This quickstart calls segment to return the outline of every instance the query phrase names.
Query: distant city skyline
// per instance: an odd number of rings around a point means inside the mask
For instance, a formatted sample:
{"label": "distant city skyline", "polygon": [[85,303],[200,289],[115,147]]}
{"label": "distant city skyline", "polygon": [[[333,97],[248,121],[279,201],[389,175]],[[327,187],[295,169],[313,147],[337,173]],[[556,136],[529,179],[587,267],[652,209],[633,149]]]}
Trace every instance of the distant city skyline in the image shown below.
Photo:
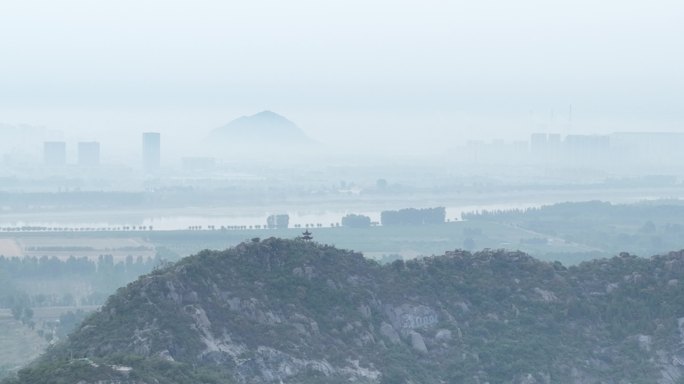
{"label": "distant city skyline", "polygon": [[[580,165],[594,162],[598,165],[615,165],[639,162],[676,166],[684,160],[684,153],[680,149],[684,147],[684,132],[613,132],[605,134],[560,133],[556,132],[534,132],[525,139],[507,139],[495,137],[487,140],[469,140],[465,143],[453,146],[450,151],[435,154],[459,159],[465,163],[500,161],[522,164],[540,162],[547,165],[571,164]],[[170,169],[197,170],[209,170],[231,158],[207,151],[201,157],[191,152],[179,152],[162,160],[161,134],[157,132],[142,132],[137,136],[142,139],[137,155],[123,161],[109,158],[104,160],[104,165],[127,165],[149,172],[154,172],[164,166]],[[50,167],[77,165],[83,167],[92,167],[101,165],[101,141],[43,141],[40,136],[34,134],[33,141],[40,144],[42,153],[41,163]],[[22,152],[12,152],[5,147],[0,149],[0,153],[6,166],[13,162],[12,157]],[[232,159],[244,158],[244,153],[238,154],[231,150],[226,152]],[[24,157],[20,163],[38,165],[38,160],[31,161],[29,157]],[[111,143],[105,140],[104,147],[111,147]],[[306,149],[301,154],[305,155]]]}
{"label": "distant city skyline", "polygon": [[[526,0],[514,3],[495,1],[336,1],[321,3],[308,0],[235,2],[208,1],[200,3],[122,0],[114,3],[94,3],[84,0],[70,0],[67,4],[43,0],[4,3],[0,17],[0,51],[0,123],[26,123],[60,130],[77,140],[103,140],[99,131],[118,137],[153,129],[166,135],[170,150],[194,134],[203,134],[238,117],[269,109],[288,117],[317,141],[347,148],[373,147],[441,149],[472,139],[500,137],[521,139],[545,126],[565,126],[577,133],[606,133],[620,131],[684,131],[684,111],[679,104],[684,94],[684,54],[677,48],[684,33],[684,3],[668,0],[651,3],[610,0],[598,3],[585,0],[549,2]],[[573,109],[571,129],[568,119],[570,104]]]}
{"label": "distant city skyline", "polygon": [[100,143],[95,141],[89,142],[78,142],[78,157],[77,162],[79,166],[91,167],[100,165]]}
{"label": "distant city skyline", "polygon": [[44,164],[49,167],[62,166],[66,165],[66,143],[58,141],[48,141],[43,144],[44,148],[43,157]]}

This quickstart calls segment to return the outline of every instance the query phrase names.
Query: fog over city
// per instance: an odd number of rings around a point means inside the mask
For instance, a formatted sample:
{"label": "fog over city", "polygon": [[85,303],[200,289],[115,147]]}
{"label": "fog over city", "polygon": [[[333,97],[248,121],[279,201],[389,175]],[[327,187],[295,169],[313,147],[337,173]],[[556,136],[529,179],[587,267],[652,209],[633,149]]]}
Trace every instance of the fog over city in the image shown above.
{"label": "fog over city", "polygon": [[684,59],[677,47],[684,28],[679,21],[684,5],[677,1],[662,1],[654,5],[636,1],[569,1],[549,2],[529,0],[508,4],[496,1],[470,2],[425,1],[375,2],[256,1],[240,4],[209,0],[192,5],[183,1],[121,1],[102,4],[76,0],[60,2],[30,1],[4,3],[0,15],[2,60],[0,64],[0,108],[3,123],[37,125],[64,132],[67,137],[104,141],[147,130],[159,131],[182,142],[244,115],[270,109],[295,121],[313,137],[328,145],[377,151],[381,147],[419,148],[423,151],[443,150],[473,139],[524,139],[535,131],[604,134],[619,131],[681,131],[682,66]]}
{"label": "fog over city", "polygon": [[21,0],[0,2],[0,384],[113,384],[354,383],[681,384],[684,379],[684,101],[683,1],[496,0],[342,1]]}

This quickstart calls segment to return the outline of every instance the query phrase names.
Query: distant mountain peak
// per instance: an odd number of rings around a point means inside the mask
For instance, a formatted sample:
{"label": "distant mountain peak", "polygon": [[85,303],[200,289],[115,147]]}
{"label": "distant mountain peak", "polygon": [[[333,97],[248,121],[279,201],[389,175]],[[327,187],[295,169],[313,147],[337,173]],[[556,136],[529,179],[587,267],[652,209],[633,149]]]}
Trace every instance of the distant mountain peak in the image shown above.
{"label": "distant mountain peak", "polygon": [[281,122],[286,123],[295,124],[285,117],[279,114],[269,110],[265,110],[251,115],[246,115],[234,120],[230,123],[241,120],[266,121]]}
{"label": "distant mountain peak", "polygon": [[268,110],[265,110],[248,117],[255,117],[274,118],[278,118],[287,120],[285,117],[272,111]]}
{"label": "distant mountain peak", "polygon": [[207,138],[207,143],[221,148],[234,147],[241,149],[247,148],[251,150],[284,145],[289,147],[296,146],[310,145],[312,141],[294,122],[279,114],[269,110],[265,110],[252,115],[240,117],[219,128],[214,129]]}

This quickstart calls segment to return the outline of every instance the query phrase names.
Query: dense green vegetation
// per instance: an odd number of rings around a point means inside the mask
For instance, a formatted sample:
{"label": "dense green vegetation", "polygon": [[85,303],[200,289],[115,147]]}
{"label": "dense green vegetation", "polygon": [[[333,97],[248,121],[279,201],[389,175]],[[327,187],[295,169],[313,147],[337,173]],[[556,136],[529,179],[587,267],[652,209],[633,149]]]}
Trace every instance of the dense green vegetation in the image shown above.
{"label": "dense green vegetation", "polygon": [[[411,258],[422,255],[440,254],[449,249],[460,248],[474,250],[486,248],[520,250],[543,260],[560,261],[568,265],[595,258],[608,257],[624,251],[646,256],[684,247],[684,203],[667,200],[627,205],[594,202],[557,204],[539,209],[473,212],[464,214],[464,220],[444,222],[440,215],[435,224],[425,224],[421,221],[409,225],[367,226],[368,220],[359,215],[363,222],[362,227],[350,225],[309,224],[317,241],[361,251],[368,257],[378,259],[391,259],[398,255],[404,258]],[[155,231],[124,228],[120,231],[48,232],[27,232],[19,234],[4,233],[4,237],[19,237],[23,239],[60,239],[67,247],[71,238],[90,238],[125,239],[142,237],[159,251],[163,250],[165,259],[176,260],[182,255],[192,254],[206,248],[223,249],[255,237],[271,237],[295,238],[303,232],[296,224],[294,228],[267,229],[267,226],[205,227],[201,230]],[[51,256],[54,252],[44,249],[44,255]]]}
{"label": "dense green vegetation", "polygon": [[474,223],[497,223],[531,231],[536,234],[535,239],[545,241],[559,239],[567,243],[578,243],[595,249],[604,254],[613,254],[626,251],[642,255],[647,255],[665,252],[669,250],[684,248],[684,205],[678,201],[658,201],[635,204],[614,204],[598,201],[577,203],[563,203],[523,210],[484,211],[465,214],[464,219]]}
{"label": "dense green vegetation", "polygon": [[[122,261],[115,262],[111,255],[100,255],[98,260],[91,260],[85,257],[76,258],[72,256],[65,260],[61,260],[53,256],[11,258],[0,256],[0,308],[12,308],[12,303],[8,302],[8,297],[13,297],[14,302],[20,300],[30,307],[45,306],[98,305],[103,303],[106,298],[119,287],[150,271],[163,260],[160,256],[145,260],[141,257],[134,258],[130,256]],[[28,286],[36,283],[55,282],[57,286],[62,281],[65,285],[71,281],[77,281],[89,287],[89,295],[79,295],[66,289],[54,292],[22,292],[16,285]],[[9,296],[1,292],[14,289],[14,294]]]}
{"label": "dense green vegetation", "polygon": [[[156,266],[161,265],[163,250],[154,258],[146,259],[129,257],[116,263],[111,255],[101,255],[96,261],[83,257],[71,257],[65,260],[47,256],[39,257],[9,258],[0,256],[0,313],[8,313],[4,319],[0,316],[0,327],[7,327],[10,331],[0,334],[5,343],[0,343],[0,360],[0,379],[23,363],[21,359],[34,350],[40,351],[48,343],[65,338],[83,319],[96,306],[103,304],[108,296],[121,286],[152,270]],[[45,314],[37,317],[36,312]]]}
{"label": "dense green vegetation", "polygon": [[44,278],[54,276],[85,276],[98,273],[123,273],[126,271],[131,274],[136,276],[150,271],[153,264],[157,260],[144,260],[141,256],[135,259],[128,257],[125,261],[115,263],[111,255],[100,255],[97,260],[91,260],[85,257],[76,258],[72,256],[65,260],[45,255],[41,257],[8,257],[0,256],[0,269],[5,271],[14,278],[18,279],[38,277]]}
{"label": "dense green vegetation", "polygon": [[32,326],[33,311],[30,307],[30,299],[28,295],[16,288],[9,276],[3,269],[0,269],[0,308],[10,308],[13,317],[26,325]]}
{"label": "dense green vegetation", "polygon": [[349,214],[344,216],[341,220],[341,224],[345,227],[358,228],[367,228],[371,226],[371,220],[369,216],[353,214]]}
{"label": "dense green vegetation", "polygon": [[285,214],[280,214],[276,215],[271,215],[267,217],[267,228],[274,229],[279,229],[288,228],[289,224],[289,215]]}
{"label": "dense green vegetation", "polygon": [[395,226],[400,225],[409,226],[431,224],[443,224],[446,219],[446,211],[444,207],[438,207],[434,208],[429,208],[419,209],[411,208],[385,211],[381,212],[381,222],[383,226]]}
{"label": "dense green vegetation", "polygon": [[[384,263],[431,254],[440,254],[449,249],[462,248],[472,251],[485,248],[519,249],[543,260],[560,260],[566,265],[575,265],[584,260],[611,256],[627,250],[643,256],[684,248],[684,205],[677,201],[656,201],[637,204],[624,205],[595,202],[558,204],[537,209],[466,213],[465,220],[428,225],[366,226],[369,220],[360,215],[363,226],[324,227],[312,229],[315,240],[345,248],[362,250],[366,256]],[[150,271],[163,260],[177,260],[181,254],[195,253],[205,248],[223,249],[252,238],[273,236],[293,238],[301,235],[302,229],[269,229],[261,228],[226,230],[207,228],[200,231],[142,231],[138,230],[79,232],[25,232],[20,235],[36,257],[13,258],[1,257],[0,280],[0,310],[5,309],[7,316],[34,332],[46,341],[64,333],[63,328],[54,325],[61,314],[67,311],[76,312],[81,305],[99,305],[119,287]],[[157,258],[139,260],[137,256],[115,261],[104,252],[99,260],[90,261],[81,255],[85,253],[93,254],[93,248],[81,241],[77,247],[70,243],[72,238],[87,239],[121,239],[122,243],[130,238],[143,236],[145,247],[156,246]],[[51,305],[62,308],[48,318],[36,319],[31,313]],[[1,346],[1,353],[12,354],[8,346],[24,343],[18,338]],[[62,257],[72,251],[75,256],[61,260],[54,257],[55,252],[61,252]],[[5,237],[17,236],[6,232]]]}
{"label": "dense green vegetation", "polygon": [[255,239],[222,252],[206,251],[155,271],[120,289],[102,309],[85,320],[74,334],[8,383],[114,382],[167,383],[298,382],[432,383],[449,382],[474,383],[653,383],[663,379],[663,371],[684,373],[676,362],[684,335],[679,318],[684,318],[684,253],[672,253],[647,259],[627,254],[566,267],[559,263],[541,262],[521,252],[491,251],[476,252],[456,251],[440,256],[407,261],[397,260],[384,266],[351,252],[302,240]]}

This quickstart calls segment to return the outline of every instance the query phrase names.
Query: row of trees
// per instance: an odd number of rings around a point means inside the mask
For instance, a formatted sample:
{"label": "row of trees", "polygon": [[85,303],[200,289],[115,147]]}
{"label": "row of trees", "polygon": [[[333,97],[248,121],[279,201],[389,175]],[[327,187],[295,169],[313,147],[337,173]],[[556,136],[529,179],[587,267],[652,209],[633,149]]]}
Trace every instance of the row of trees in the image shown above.
{"label": "row of trees", "polygon": [[128,226],[106,227],[59,227],[37,226],[10,226],[0,227],[0,231],[5,232],[110,232],[133,231],[151,231],[154,229],[152,225],[148,226],[142,225],[140,226]]}
{"label": "row of trees", "polygon": [[381,212],[381,222],[383,226],[414,225],[439,224],[445,223],[446,217],[446,211],[445,207],[437,207],[435,208],[426,208],[420,209],[410,208],[398,210],[384,211]]}
{"label": "row of trees", "polygon": [[342,218],[341,223],[342,221],[342,226],[346,227],[355,228],[367,228],[371,226],[371,221],[370,217],[364,215],[356,214],[348,214]]}
{"label": "row of trees", "polygon": [[[444,207],[418,209],[411,208],[381,212],[381,225],[411,225],[440,224],[446,222],[446,211]],[[103,227],[47,227],[33,226],[11,227],[0,227],[0,231],[7,232],[74,232],[113,231],[153,231],[153,226],[141,226]],[[212,225],[205,226],[197,225],[190,226],[186,229],[193,231],[212,230],[219,230],[275,229],[288,229],[290,224],[290,218],[288,214],[275,214],[267,216],[266,225],[248,225],[218,226]],[[348,214],[341,219],[341,226],[356,228],[366,228],[378,223],[372,222],[369,216],[358,214]],[[296,228],[322,228],[323,224],[319,223],[313,224],[297,224],[292,227]],[[493,213],[485,211],[473,214],[469,214],[471,219],[478,215],[486,216]],[[340,223],[331,223],[329,227],[339,227]],[[496,215],[503,212],[495,212]]]}
{"label": "row of trees", "polygon": [[9,308],[11,311],[14,318],[29,326],[33,326],[33,311],[30,307],[30,299],[28,295],[20,291],[15,287],[14,283],[7,272],[0,268],[0,308]]}
{"label": "row of trees", "polygon": [[72,276],[84,277],[98,275],[108,275],[114,273],[129,275],[133,277],[149,272],[160,262],[158,257],[145,259],[141,256],[134,257],[130,255],[123,260],[116,262],[111,254],[99,255],[98,260],[92,260],[86,257],[75,257],[71,256],[64,261],[54,256],[30,257],[10,257],[0,256],[0,270],[15,279],[32,278],[56,278]]}
{"label": "row of trees", "polygon": [[[129,256],[121,260],[115,260],[111,254],[101,255],[96,259],[69,257],[65,261],[53,256],[11,258],[0,256],[0,307],[11,308],[17,319],[30,319],[30,311],[25,310],[32,307],[51,306],[99,305],[117,288],[124,285],[142,275],[150,272],[164,262],[163,253],[157,252],[157,256],[145,258]],[[30,295],[15,289],[20,284],[26,286],[44,283],[48,282],[49,291],[37,289]],[[86,288],[81,291],[73,291],[79,284]],[[74,287],[73,281],[80,283]]]}
{"label": "row of trees", "polygon": [[289,215],[285,214],[279,214],[273,215],[268,216],[267,221],[267,227],[271,229],[287,229],[289,225]]}

